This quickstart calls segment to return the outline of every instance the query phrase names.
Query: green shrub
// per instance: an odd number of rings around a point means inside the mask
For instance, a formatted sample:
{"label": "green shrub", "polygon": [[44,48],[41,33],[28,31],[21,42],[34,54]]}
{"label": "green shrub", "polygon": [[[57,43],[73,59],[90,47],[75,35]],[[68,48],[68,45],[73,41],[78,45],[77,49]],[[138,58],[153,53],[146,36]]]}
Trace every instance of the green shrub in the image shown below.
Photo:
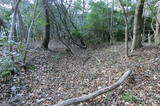
{"label": "green shrub", "polygon": [[[18,61],[22,60],[25,49],[25,48],[24,44],[17,42],[12,41],[10,42],[7,41],[6,37],[2,37],[1,39],[0,37],[0,43],[4,44],[3,45],[3,48],[0,48],[0,54],[2,54],[2,56],[0,58],[0,77],[4,77],[10,75],[11,75],[11,73],[14,69],[14,64],[12,60],[11,61],[11,56],[15,57],[14,58],[14,62],[18,62]],[[9,50],[10,49],[6,47],[9,47],[12,46],[13,50],[11,53]]]}
{"label": "green shrub", "polygon": [[1,57],[0,60],[0,76],[3,77],[4,77],[11,74],[11,72],[13,69],[11,62],[11,59],[8,57]]}

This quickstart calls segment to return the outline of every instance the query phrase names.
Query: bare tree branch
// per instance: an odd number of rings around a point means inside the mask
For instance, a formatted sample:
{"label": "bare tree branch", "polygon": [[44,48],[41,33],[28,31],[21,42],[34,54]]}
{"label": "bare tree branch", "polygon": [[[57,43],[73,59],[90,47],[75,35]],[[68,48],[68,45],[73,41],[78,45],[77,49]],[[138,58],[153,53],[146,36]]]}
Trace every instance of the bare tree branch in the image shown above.
{"label": "bare tree branch", "polygon": [[158,24],[160,25],[160,24],[156,16],[156,14],[148,3],[147,4],[147,5],[149,8],[155,19]]}
{"label": "bare tree branch", "polygon": [[27,41],[26,48],[23,60],[24,64],[25,63],[27,54],[28,53],[27,49],[29,48],[29,43],[32,29],[33,26],[35,21],[37,8],[38,2],[38,0],[36,0],[36,2],[33,13],[33,18],[30,25],[29,30],[28,28]]}

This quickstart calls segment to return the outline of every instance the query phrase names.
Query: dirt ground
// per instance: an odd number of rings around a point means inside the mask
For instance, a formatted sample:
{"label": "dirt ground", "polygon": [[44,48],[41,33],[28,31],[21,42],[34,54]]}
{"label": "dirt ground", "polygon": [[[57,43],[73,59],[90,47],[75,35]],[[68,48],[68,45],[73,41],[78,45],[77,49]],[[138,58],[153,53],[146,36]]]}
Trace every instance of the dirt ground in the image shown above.
{"label": "dirt ground", "polygon": [[64,47],[59,44],[55,49],[55,45],[50,45],[50,48],[55,51],[50,51],[34,50],[30,53],[28,57],[28,62],[30,59],[33,66],[27,70],[23,70],[14,76],[8,78],[1,82],[0,87],[0,104],[6,106],[10,105],[11,106],[15,105],[22,106],[24,105],[29,106],[43,106],[52,105],[60,101],[90,93],[99,89],[110,85],[117,81],[120,76],[125,72],[131,69],[133,72],[131,76],[125,83],[115,90],[111,91],[100,96],[87,102],[81,103],[76,106],[111,106],[109,105],[125,106],[123,105],[133,106],[133,104],[137,104],[159,106],[160,104],[160,49],[159,47],[144,45],[144,47],[135,51],[131,53],[127,60],[124,57],[124,43],[118,43],[118,44],[110,46],[104,44],[83,50],[74,47],[73,51],[74,55],[65,51]]}

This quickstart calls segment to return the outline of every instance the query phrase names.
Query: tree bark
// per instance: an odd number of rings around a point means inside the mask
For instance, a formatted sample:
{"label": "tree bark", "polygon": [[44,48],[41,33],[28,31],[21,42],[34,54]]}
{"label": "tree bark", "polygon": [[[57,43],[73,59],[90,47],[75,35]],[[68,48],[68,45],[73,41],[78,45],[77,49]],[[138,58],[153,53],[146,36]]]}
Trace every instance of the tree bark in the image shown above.
{"label": "tree bark", "polygon": [[43,4],[44,11],[45,15],[45,19],[46,23],[45,28],[45,32],[44,39],[42,44],[42,48],[47,49],[48,49],[48,47],[50,39],[50,23],[49,14],[46,3],[48,2],[44,0],[42,0]]}
{"label": "tree bark", "polygon": [[160,43],[160,23],[159,25],[160,21],[160,5],[158,8],[157,15],[156,28],[155,35],[154,39],[155,37],[155,45],[159,45]]}
{"label": "tree bark", "polygon": [[142,39],[141,35],[142,31],[142,26],[143,28],[142,23],[142,17],[144,5],[145,0],[138,0],[137,6],[136,7],[134,19],[133,34],[133,43],[132,41],[131,51],[133,51],[135,49],[142,47],[142,42],[141,44]]}
{"label": "tree bark", "polygon": [[97,97],[97,96],[102,95],[102,94],[112,90],[120,86],[128,77],[132,72],[130,69],[129,71],[125,72],[117,82],[110,86],[105,88],[103,88],[87,95],[86,95],[79,97],[69,99],[58,103],[52,106],[66,106],[74,104],[77,104],[81,102],[84,102]]}

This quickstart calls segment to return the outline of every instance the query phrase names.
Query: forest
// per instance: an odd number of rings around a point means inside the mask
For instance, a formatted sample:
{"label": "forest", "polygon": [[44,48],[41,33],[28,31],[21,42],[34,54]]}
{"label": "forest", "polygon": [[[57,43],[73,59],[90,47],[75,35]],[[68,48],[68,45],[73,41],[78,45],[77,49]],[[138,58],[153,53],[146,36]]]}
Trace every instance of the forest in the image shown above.
{"label": "forest", "polygon": [[0,0],[0,106],[160,106],[160,0]]}

